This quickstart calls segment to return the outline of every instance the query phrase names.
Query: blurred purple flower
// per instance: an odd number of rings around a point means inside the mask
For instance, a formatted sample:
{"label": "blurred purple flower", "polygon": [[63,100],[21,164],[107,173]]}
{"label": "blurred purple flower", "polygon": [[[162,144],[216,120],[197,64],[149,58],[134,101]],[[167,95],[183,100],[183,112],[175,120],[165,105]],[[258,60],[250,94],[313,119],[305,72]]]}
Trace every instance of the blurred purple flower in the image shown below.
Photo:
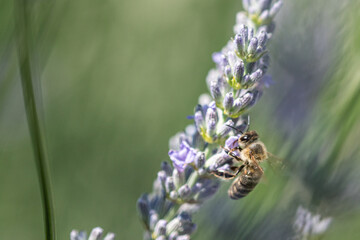
{"label": "blurred purple flower", "polygon": [[168,154],[173,163],[173,164],[175,167],[179,172],[183,172],[187,164],[192,163],[194,162],[197,152],[195,149],[191,148],[187,142],[186,141],[182,141],[182,142],[180,145],[180,150],[178,151],[174,150],[170,150]]}

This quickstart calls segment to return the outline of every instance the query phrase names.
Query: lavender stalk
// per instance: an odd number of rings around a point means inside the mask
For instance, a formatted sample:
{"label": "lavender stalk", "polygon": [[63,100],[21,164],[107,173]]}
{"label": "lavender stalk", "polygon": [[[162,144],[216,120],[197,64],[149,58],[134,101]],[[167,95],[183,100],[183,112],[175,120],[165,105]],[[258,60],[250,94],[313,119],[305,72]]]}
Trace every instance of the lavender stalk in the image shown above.
{"label": "lavender stalk", "polygon": [[149,194],[144,194],[138,199],[137,207],[141,221],[145,229],[144,239],[185,240],[196,230],[196,225],[192,221],[191,215],[197,211],[205,201],[212,197],[219,189],[220,181],[210,173],[217,169],[225,170],[230,169],[232,165],[231,158],[221,150],[221,146],[231,147],[237,137],[236,129],[244,131],[249,124],[248,110],[258,102],[265,88],[269,86],[271,79],[266,73],[269,65],[269,55],[266,47],[271,37],[275,27],[273,20],[282,5],[281,0],[243,0],[244,11],[237,14],[234,29],[235,35],[220,52],[213,53],[213,57],[216,67],[210,71],[206,79],[210,94],[204,94],[199,97],[199,104],[195,107],[194,116],[194,124],[189,125],[184,131],[171,138],[169,156],[172,163],[163,162],[153,186],[153,192]]}

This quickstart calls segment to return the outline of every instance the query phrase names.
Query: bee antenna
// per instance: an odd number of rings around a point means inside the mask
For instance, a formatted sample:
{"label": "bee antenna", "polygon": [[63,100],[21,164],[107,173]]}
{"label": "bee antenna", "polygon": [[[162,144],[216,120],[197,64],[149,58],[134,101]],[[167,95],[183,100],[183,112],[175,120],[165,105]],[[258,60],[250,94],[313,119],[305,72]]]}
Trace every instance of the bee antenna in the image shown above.
{"label": "bee antenna", "polygon": [[247,121],[247,125],[246,130],[247,132],[250,126],[250,115],[246,116],[248,117]]}
{"label": "bee antenna", "polygon": [[226,126],[231,128],[237,131],[238,133],[239,131],[242,135],[244,133],[240,130],[232,126],[228,125],[226,125]]}

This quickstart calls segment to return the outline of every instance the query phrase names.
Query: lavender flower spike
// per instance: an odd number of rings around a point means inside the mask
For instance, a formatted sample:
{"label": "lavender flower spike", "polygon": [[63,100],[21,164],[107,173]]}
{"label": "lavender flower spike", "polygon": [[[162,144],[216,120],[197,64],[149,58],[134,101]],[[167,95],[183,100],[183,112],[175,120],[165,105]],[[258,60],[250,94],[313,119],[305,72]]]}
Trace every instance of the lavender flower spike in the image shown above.
{"label": "lavender flower spike", "polygon": [[[202,94],[199,98],[199,102],[194,111],[194,123],[186,127],[184,131],[175,135],[170,140],[170,150],[168,154],[172,164],[163,162],[154,182],[152,193],[142,195],[137,202],[138,213],[146,231],[144,235],[144,240],[188,240],[197,227],[193,222],[191,215],[201,208],[204,203],[218,192],[220,185],[220,180],[213,175],[212,171],[230,171],[234,160],[221,149],[221,145],[231,149],[237,147],[238,133],[235,129],[246,129],[248,116],[242,115],[258,102],[265,88],[269,86],[270,78],[266,74],[269,64],[269,54],[267,50],[275,26],[273,20],[282,3],[278,0],[243,0],[245,12],[237,13],[234,29],[234,36],[221,51],[217,52],[212,55],[216,67],[208,72],[206,81],[210,94]],[[314,224],[311,231],[320,233],[330,224],[327,219],[321,220],[316,216],[311,219]],[[299,220],[296,227],[304,233],[304,222]],[[73,238],[72,240],[85,240]]]}

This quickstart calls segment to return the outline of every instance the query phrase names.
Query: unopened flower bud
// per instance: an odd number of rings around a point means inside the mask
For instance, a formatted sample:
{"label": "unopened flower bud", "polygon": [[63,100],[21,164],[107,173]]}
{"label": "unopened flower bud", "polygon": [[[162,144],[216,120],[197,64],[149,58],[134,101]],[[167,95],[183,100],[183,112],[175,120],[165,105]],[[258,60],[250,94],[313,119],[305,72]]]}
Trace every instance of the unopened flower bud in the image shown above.
{"label": "unopened flower bud", "polygon": [[105,236],[104,240],[115,240],[115,234],[113,233],[109,233]]}
{"label": "unopened flower bud", "polygon": [[268,21],[268,20],[270,16],[269,12],[270,11],[266,10],[262,12],[259,17],[259,20],[263,22]]}
{"label": "unopened flower bud", "polygon": [[234,72],[233,74],[237,82],[240,83],[241,80],[243,76],[244,72],[244,65],[243,61],[240,61],[236,63],[234,67]]}
{"label": "unopened flower bud", "polygon": [[189,186],[186,184],[182,186],[181,186],[178,191],[179,192],[179,196],[183,199],[187,199],[190,195],[191,194],[191,190]]}
{"label": "unopened flower bud", "polygon": [[278,1],[271,7],[270,12],[269,14],[271,18],[274,18],[275,16],[279,11],[282,6],[283,2],[281,0],[279,1]]}
{"label": "unopened flower bud", "polygon": [[103,229],[99,227],[95,227],[97,228],[94,228],[90,234],[89,239],[90,240],[100,240],[101,237],[103,233]]}
{"label": "unopened flower bud", "polygon": [[228,112],[230,111],[233,105],[234,100],[233,95],[233,94],[234,93],[230,92],[226,94],[224,99],[223,104],[224,109]]}
{"label": "unopened flower bud", "polygon": [[188,235],[182,235],[180,236],[179,236],[175,239],[178,240],[190,240],[190,236]]}
{"label": "unopened flower bud", "polygon": [[234,122],[232,120],[228,120],[227,122],[222,125],[218,133],[217,132],[218,137],[223,138],[227,135],[229,134],[232,129],[233,128],[230,128],[234,126]]}
{"label": "unopened flower bud", "polygon": [[228,64],[225,68],[225,74],[228,80],[231,80],[233,77],[231,68]]}
{"label": "unopened flower bud", "polygon": [[[242,25],[240,28],[239,34],[243,39],[245,44],[248,42],[248,27],[246,25]],[[245,47],[247,46],[243,46]]]}
{"label": "unopened flower bud", "polygon": [[254,54],[257,48],[258,44],[258,39],[254,37],[254,38],[251,39],[247,50],[248,52],[248,54]]}
{"label": "unopened flower bud", "polygon": [[261,76],[262,78],[263,72],[261,69],[259,69],[257,70],[250,75],[250,78],[253,83],[254,83],[259,80],[260,80]]}
{"label": "unopened flower bud", "polygon": [[198,152],[196,155],[194,162],[196,167],[196,168],[200,169],[199,168],[203,167],[203,164],[204,166],[206,160],[205,157],[205,153],[201,152]]}
{"label": "unopened flower bud", "polygon": [[210,91],[211,95],[216,102],[217,102],[221,101],[222,97],[222,95],[219,82],[215,81],[212,81],[210,84]]}
{"label": "unopened flower bud", "polygon": [[137,206],[138,212],[143,222],[147,225],[148,225],[149,221],[149,213],[150,209],[148,199],[146,194],[144,194],[138,199],[137,204]]}
{"label": "unopened flower bud", "polygon": [[175,189],[175,185],[172,177],[167,177],[165,183],[165,188],[167,193],[169,193]]}
{"label": "unopened flower bud", "polygon": [[258,38],[258,45],[262,47],[263,48],[265,48],[266,44],[268,39],[267,34],[265,30],[263,30],[259,33]]}
{"label": "unopened flower bud", "polygon": [[172,168],[168,162],[164,161],[161,163],[161,169],[167,174],[165,175],[171,176],[172,174]]}
{"label": "unopened flower bud", "polygon": [[169,196],[170,196],[171,199],[177,199],[178,197],[178,193],[175,191],[171,191]]}
{"label": "unopened flower bud", "polygon": [[168,238],[170,240],[177,240],[178,233],[177,232],[174,232],[170,233],[170,234]]}
{"label": "unopened flower bud", "polygon": [[160,181],[162,185],[166,183],[165,182],[167,176],[165,171],[163,170],[162,170],[158,172],[157,177],[159,181]]}
{"label": "unopened flower bud", "polygon": [[240,55],[242,55],[244,51],[245,43],[243,37],[238,34],[236,35],[235,36],[234,41],[236,48],[236,49]]}
{"label": "unopened flower bud", "polygon": [[154,229],[155,226],[159,219],[159,215],[158,214],[155,210],[151,210],[150,213],[149,225],[150,229]]}
{"label": "unopened flower bud", "polygon": [[180,172],[176,169],[174,169],[173,172],[173,180],[176,188],[180,188],[184,183],[185,181],[185,177],[183,172]]}
{"label": "unopened flower bud", "polygon": [[163,219],[160,219],[155,226],[154,231],[155,236],[161,236],[166,234],[166,231],[167,221]]}

